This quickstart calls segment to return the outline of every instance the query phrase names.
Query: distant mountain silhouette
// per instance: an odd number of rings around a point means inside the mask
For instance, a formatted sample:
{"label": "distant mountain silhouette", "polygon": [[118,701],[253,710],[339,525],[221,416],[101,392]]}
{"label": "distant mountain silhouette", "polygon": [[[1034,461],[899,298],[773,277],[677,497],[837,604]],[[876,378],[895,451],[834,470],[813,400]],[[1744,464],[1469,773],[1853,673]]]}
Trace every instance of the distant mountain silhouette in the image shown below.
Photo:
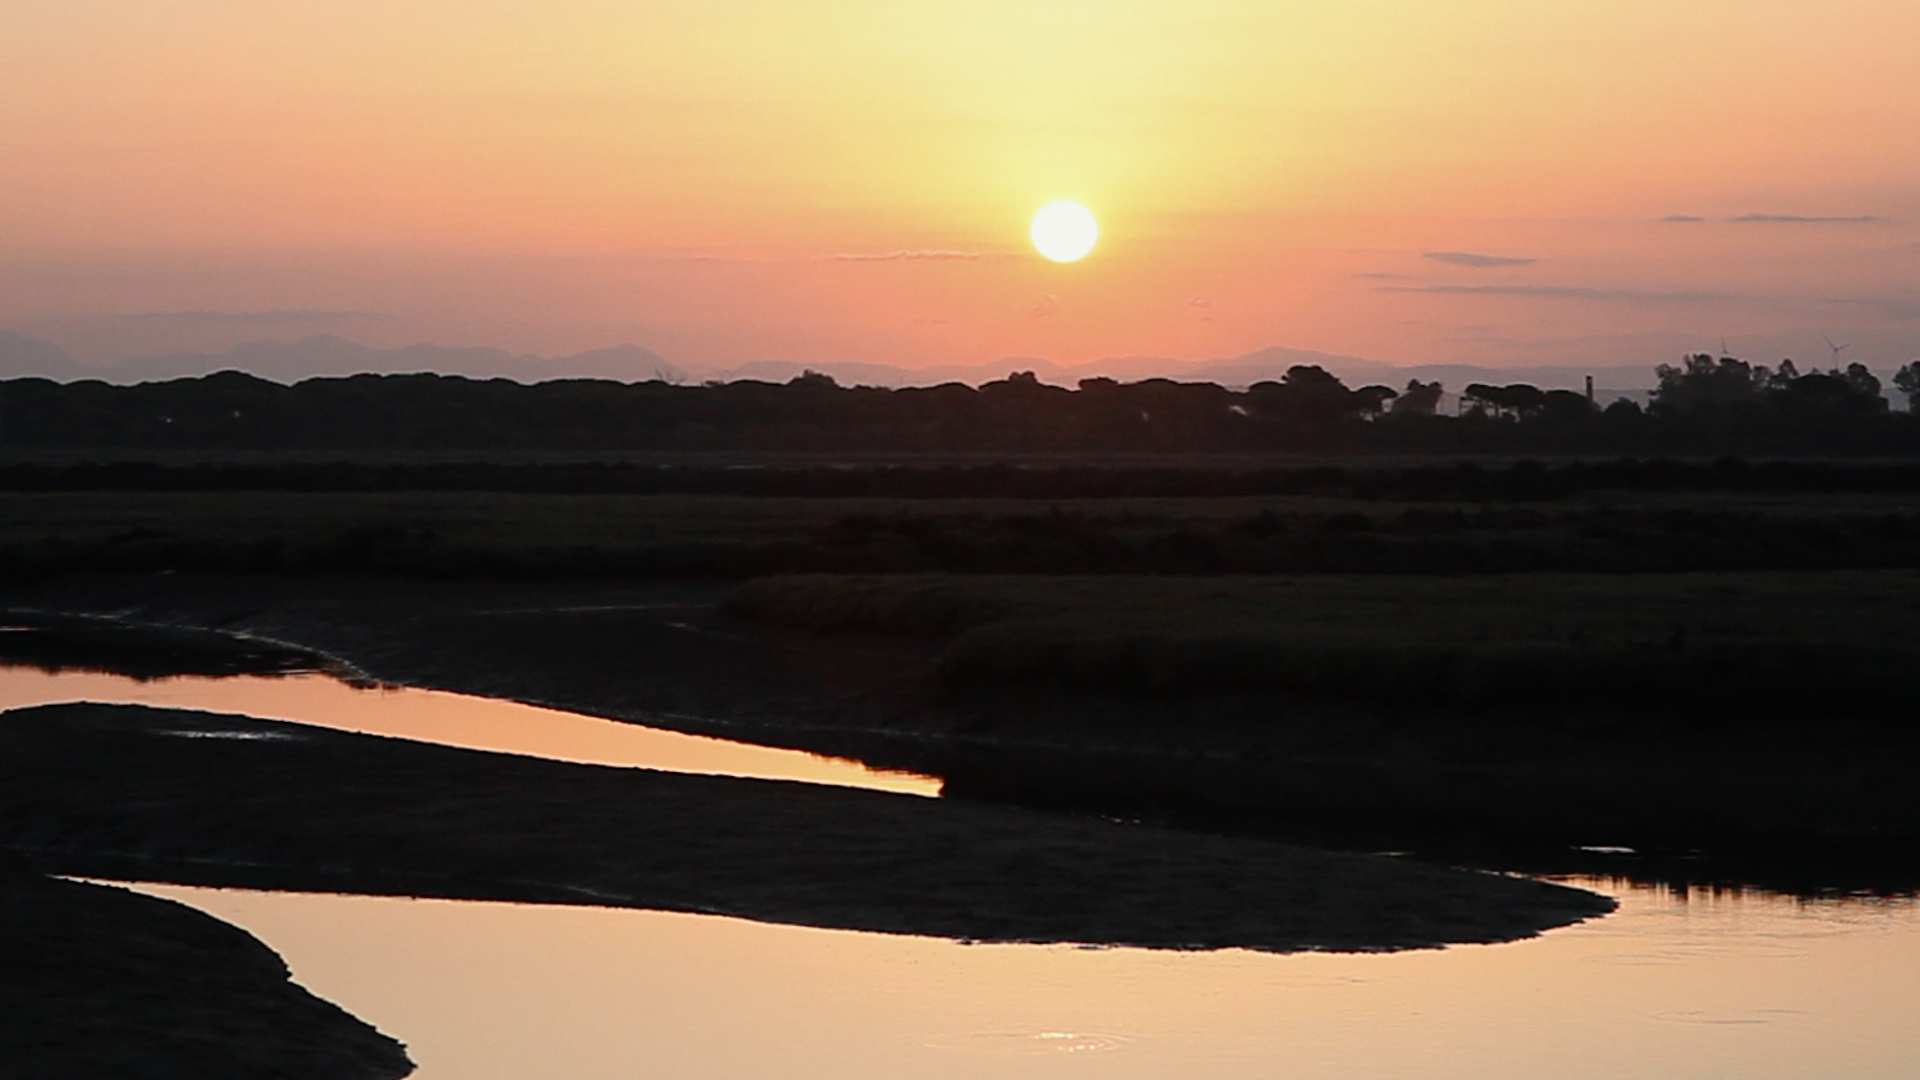
{"label": "distant mountain silhouette", "polygon": [[64,381],[87,377],[96,373],[74,360],[57,346],[47,342],[31,339],[0,329],[0,378],[41,377]]}
{"label": "distant mountain silhouette", "polygon": [[646,348],[629,344],[552,358],[515,354],[499,348],[443,346],[423,343],[391,349],[372,348],[334,335],[321,334],[291,342],[259,342],[240,345],[223,354],[185,353],[130,359],[95,374],[115,382],[138,382],[197,376],[223,370],[238,370],[276,381],[291,383],[307,378],[365,373],[404,373],[427,372],[481,378],[504,377],[527,383],[557,378],[602,378],[627,382],[652,380],[686,381],[690,374]]}
{"label": "distant mountain silhouette", "polygon": [[973,385],[1004,378],[1012,371],[1032,371],[1044,382],[1070,386],[1081,376],[1072,369],[1041,358],[1029,357],[1009,357],[996,361],[971,365],[948,364],[917,368],[865,362],[801,362],[782,360],[763,360],[704,373],[706,379],[728,382],[747,380],[782,383],[809,371],[827,375],[846,386],[875,386],[891,388],[938,385],[955,382]]}
{"label": "distant mountain silhouette", "polygon": [[783,383],[809,370],[828,375],[843,385],[864,385],[896,388],[958,382],[976,386],[1021,371],[1032,371],[1041,382],[1070,387],[1087,378],[1106,377],[1128,382],[1160,377],[1185,382],[1212,382],[1231,388],[1244,388],[1260,381],[1278,381],[1293,366],[1319,366],[1351,385],[1384,384],[1401,390],[1410,379],[1442,382],[1451,393],[1471,383],[1505,384],[1526,382],[1548,389],[1583,389],[1586,376],[1592,375],[1603,404],[1622,395],[1643,399],[1656,378],[1653,363],[1607,367],[1545,366],[1498,368],[1459,364],[1398,366],[1369,358],[1276,346],[1235,357],[1198,362],[1151,355],[1116,356],[1078,365],[1062,365],[1041,358],[1016,356],[976,365],[940,365],[917,369],[870,363],[761,361],[709,373],[702,377],[723,381],[752,380]]}
{"label": "distant mountain silhouette", "polygon": [[824,362],[760,361],[710,373],[705,377],[725,381],[748,379],[782,383],[809,370],[829,375],[844,385],[867,385],[894,388],[957,382],[975,386],[1006,377],[1011,372],[1033,372],[1041,382],[1070,387],[1085,378],[1105,377],[1127,382],[1156,378],[1244,385],[1267,379],[1278,379],[1293,365],[1318,365],[1334,372],[1395,370],[1380,361],[1276,346],[1227,360],[1197,362],[1153,355],[1111,356],[1079,365],[1064,365],[1039,357],[1011,356],[985,363],[966,365],[937,365],[921,368],[857,362]]}

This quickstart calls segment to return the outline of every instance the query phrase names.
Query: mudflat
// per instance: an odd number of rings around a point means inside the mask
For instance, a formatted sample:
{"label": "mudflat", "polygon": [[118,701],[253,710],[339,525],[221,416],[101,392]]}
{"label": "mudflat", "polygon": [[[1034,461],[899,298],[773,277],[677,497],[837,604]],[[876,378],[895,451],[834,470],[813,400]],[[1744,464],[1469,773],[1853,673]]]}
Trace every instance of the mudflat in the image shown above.
{"label": "mudflat", "polygon": [[183,905],[114,887],[49,879],[15,867],[0,873],[0,954],[5,957],[5,977],[0,979],[0,1068],[8,1076],[48,1080],[262,1080],[394,1080],[414,1071],[401,1044],[292,983],[280,958],[251,935]]}
{"label": "mudflat", "polygon": [[201,884],[609,905],[725,914],[775,922],[975,940],[1274,950],[1377,950],[1510,940],[1611,911],[1612,900],[1587,892],[1524,879],[1005,807],[799,784],[567,764],[199,712],[102,705],[58,705],[11,711],[0,720],[0,844],[48,872]]}
{"label": "mudflat", "polygon": [[[351,677],[537,703],[602,716],[846,756],[942,776],[948,795],[1113,815],[1146,816],[1372,850],[1433,849],[1459,835],[1563,853],[1572,845],[1750,852],[1763,861],[1836,853],[1843,864],[1880,862],[1920,833],[1914,782],[1920,747],[1904,722],[1844,711],[1859,684],[1837,677],[1866,664],[1881,687],[1905,668],[1881,663],[1872,628],[1900,624],[1914,583],[1910,571],[1849,571],[1804,578],[1707,575],[1395,579],[1263,579],[1249,592],[1230,579],[788,579],[738,587],[727,581],[507,582],[185,574],[76,576],[0,592],[10,624],[83,626],[119,670],[142,671],[141,649],[212,650],[217,666],[248,650],[269,667],[307,661]],[[1298,654],[1293,639],[1317,624],[1281,625],[1264,600],[1290,591],[1314,600],[1306,614],[1376,634],[1422,634],[1444,645],[1462,610],[1488,625],[1490,643],[1457,633],[1462,657],[1526,658],[1541,650],[1592,677],[1550,680],[1551,693],[1427,694],[1416,671],[1395,682],[1326,648]],[[1620,661],[1660,671],[1747,669],[1778,654],[1771,677],[1834,687],[1830,709],[1752,710],[1748,687],[1718,703],[1591,692],[1621,669],[1591,663],[1617,622]],[[1806,666],[1796,641],[1727,652],[1699,625],[1673,649],[1673,618],[1703,625],[1755,597],[1796,612],[1817,599],[1832,618],[1812,624],[1831,664]],[[1223,687],[1195,677],[1104,692],[1075,675],[1086,653],[1109,669],[1212,673],[1222,658],[1262,677]],[[1345,699],[1291,686],[1301,656],[1364,690],[1385,686],[1393,700]],[[1564,632],[1577,608],[1614,621],[1589,628],[1587,644],[1534,642],[1548,617]],[[1263,604],[1256,620],[1236,608],[1238,591]],[[1760,624],[1736,613],[1720,621],[1748,629]]]}

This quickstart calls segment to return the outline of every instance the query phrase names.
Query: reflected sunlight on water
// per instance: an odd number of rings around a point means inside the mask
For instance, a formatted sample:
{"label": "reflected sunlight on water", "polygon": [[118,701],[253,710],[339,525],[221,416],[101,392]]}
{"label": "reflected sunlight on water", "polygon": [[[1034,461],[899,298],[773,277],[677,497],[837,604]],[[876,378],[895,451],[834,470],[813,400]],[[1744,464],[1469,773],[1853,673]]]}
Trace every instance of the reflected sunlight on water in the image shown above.
{"label": "reflected sunlight on water", "polygon": [[185,676],[144,681],[118,675],[72,671],[53,673],[27,667],[0,667],[0,709],[70,701],[135,704],[231,713],[475,749],[530,755],[574,762],[732,776],[794,780],[937,797],[941,782],[935,778],[873,769],[858,762],[671,731],[512,702],[404,687],[357,688],[322,674],[220,677]]}
{"label": "reflected sunlight on water", "polygon": [[255,933],[285,956],[299,982],[409,1043],[422,1080],[627,1080],[631,1077],[944,1078],[1393,1078],[1684,1077],[1699,1080],[1843,1076],[1856,1080],[1909,1078],[1920,1055],[1920,915],[1909,901],[1811,903],[1754,894],[1699,896],[1586,881],[1623,899],[1618,915],[1511,944],[1385,954],[1176,953],[957,943],[761,924],[719,917],[637,911],[140,886],[142,891],[183,900]]}
{"label": "reflected sunlight on water", "polygon": [[[1686,1077],[1690,1080],[1760,1080],[1842,1075],[1852,1080],[1911,1078],[1920,1059],[1920,907],[1906,899],[1802,900],[1762,893],[1640,887],[1609,879],[1563,879],[1621,897],[1617,914],[1518,943],[1384,954],[1183,953],[961,943],[755,923],[731,918],[633,910],[144,886],[139,891],[180,900],[251,931],[287,959],[297,981],[409,1044],[421,1080],[480,1080],[756,1077],[831,1080],[1031,1078],[1385,1080]],[[153,680],[0,668],[0,708],[76,699],[223,711],[566,760],[845,784],[935,795],[937,781],[875,772],[853,763],[610,722],[529,706],[415,690],[357,690],[323,676]],[[179,737],[225,735],[181,725]]]}

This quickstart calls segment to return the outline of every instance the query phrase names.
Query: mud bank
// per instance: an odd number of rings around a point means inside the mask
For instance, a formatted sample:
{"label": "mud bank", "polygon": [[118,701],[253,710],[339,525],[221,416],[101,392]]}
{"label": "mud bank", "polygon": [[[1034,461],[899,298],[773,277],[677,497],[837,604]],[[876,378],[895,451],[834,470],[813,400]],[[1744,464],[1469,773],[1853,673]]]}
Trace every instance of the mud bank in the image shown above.
{"label": "mud bank", "polygon": [[256,649],[305,649],[310,663],[345,675],[549,705],[585,713],[851,757],[944,777],[949,795],[1112,815],[1141,816],[1373,850],[1471,848],[1486,843],[1564,851],[1569,845],[1830,854],[1873,862],[1920,833],[1920,744],[1900,726],[1854,724],[1839,716],[1761,727],[1734,716],[1703,724],[1625,708],[1388,709],[1259,693],[1101,695],[1055,685],[972,686],[960,692],[941,678],[939,640],[779,631],[722,615],[728,583],[476,583],[162,575],[70,579],[0,594],[14,624],[86,617],[124,627],[232,634]]}
{"label": "mud bank", "polygon": [[1610,911],[1614,902],[1592,893],[1516,878],[1000,807],[811,785],[576,765],[207,713],[126,706],[62,705],[11,711],[0,718],[0,845],[52,872],[197,884],[591,904],[726,914],[772,922],[978,940],[1266,950],[1374,950],[1510,940]]}
{"label": "mud bank", "polygon": [[0,979],[0,1055],[6,1075],[44,1080],[172,1080],[191,1077],[197,1080],[395,1080],[414,1071],[402,1045],[289,981],[286,967],[270,949],[244,932],[183,905],[107,886],[52,880],[12,866],[0,871],[0,954],[5,956],[5,977]]}

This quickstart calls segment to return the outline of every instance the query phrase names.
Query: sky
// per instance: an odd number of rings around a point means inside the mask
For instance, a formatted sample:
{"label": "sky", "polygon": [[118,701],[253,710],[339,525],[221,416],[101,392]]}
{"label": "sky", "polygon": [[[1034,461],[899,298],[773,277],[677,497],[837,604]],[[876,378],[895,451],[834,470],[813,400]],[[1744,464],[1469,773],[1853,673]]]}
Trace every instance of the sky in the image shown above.
{"label": "sky", "polygon": [[[1831,349],[1884,368],[1920,356],[1920,15],[1912,0],[1457,0],[815,0],[811,3],[571,0],[9,0],[0,98],[0,327],[56,343],[86,362],[329,333],[382,347],[426,340],[550,355],[632,341],[694,370],[772,359],[930,366],[1034,355],[1067,365],[1129,354],[1200,362],[1278,345],[1401,362],[1646,364],[1703,348],[1825,364]],[[1081,263],[1048,263],[1026,239],[1032,212],[1057,198],[1081,201],[1101,220],[1101,244]]]}

